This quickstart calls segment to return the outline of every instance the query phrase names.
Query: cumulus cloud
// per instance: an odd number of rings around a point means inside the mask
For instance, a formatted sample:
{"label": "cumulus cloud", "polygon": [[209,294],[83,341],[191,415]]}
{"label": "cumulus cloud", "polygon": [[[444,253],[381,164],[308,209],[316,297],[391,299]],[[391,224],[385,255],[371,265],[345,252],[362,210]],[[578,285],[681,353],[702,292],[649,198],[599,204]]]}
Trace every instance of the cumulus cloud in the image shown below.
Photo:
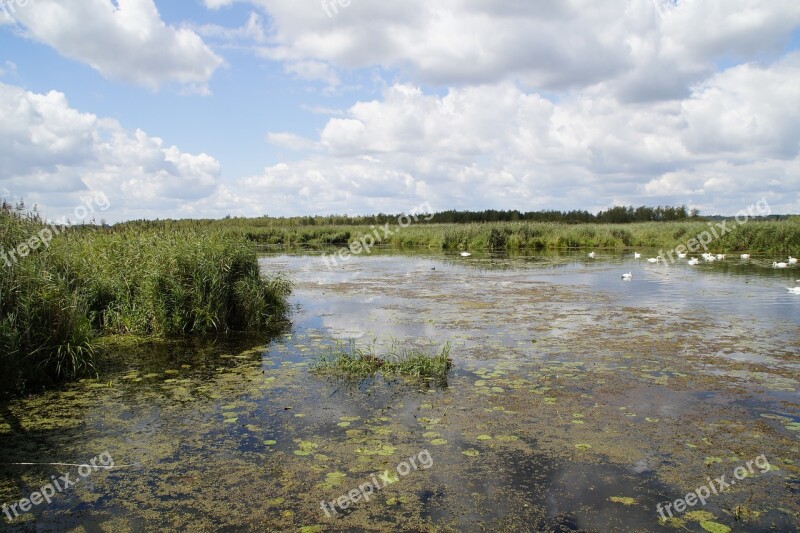
{"label": "cumulus cloud", "polygon": [[[406,0],[402,2],[352,2],[346,8],[333,0],[318,5],[280,0],[250,0],[251,4],[260,6],[272,17],[270,43],[260,51],[263,57],[293,65],[309,63],[328,78],[319,61],[338,69],[353,69],[377,66],[399,70],[413,83],[446,85],[489,84],[515,79],[530,90],[551,91],[607,84],[619,98],[629,101],[645,101],[686,98],[691,85],[713,73],[718,60],[780,55],[800,20],[800,3],[790,0],[763,2],[756,0],[612,0],[600,3],[592,0],[551,0],[531,2],[516,0]],[[214,9],[231,4],[232,0],[206,0],[206,5]]]}
{"label": "cumulus cloud", "polygon": [[214,72],[224,62],[202,40],[198,34],[186,27],[178,28],[166,25],[161,19],[153,0],[37,0],[28,2],[26,6],[17,8],[14,17],[22,25],[27,36],[51,46],[64,56],[87,64],[109,79],[137,84],[156,90],[165,85],[174,84],[192,92],[208,93],[208,83]]}
{"label": "cumulus cloud", "polygon": [[733,211],[765,195],[786,211],[798,211],[797,199],[783,194],[796,186],[800,142],[800,53],[795,53],[772,65],[743,64],[699,82],[684,100],[642,104],[623,102],[600,90],[575,93],[557,103],[510,83],[450,89],[445,95],[429,94],[411,84],[398,84],[388,88],[379,100],[358,102],[342,117],[330,118],[317,139],[301,139],[285,133],[270,135],[271,141],[286,146],[324,150],[303,160],[269,167],[261,175],[244,179],[239,184],[251,198],[278,197],[287,208],[296,201],[298,213],[313,207],[319,213],[336,211],[336,206],[355,205],[358,212],[402,210],[402,204],[424,199],[445,207],[549,208],[556,202],[569,208],[604,207],[615,201],[652,204],[689,202],[704,209],[721,206]]}
{"label": "cumulus cloud", "polygon": [[38,203],[48,217],[55,218],[71,212],[70,208],[80,204],[79,197],[88,190],[103,191],[113,203],[115,218],[158,216],[212,194],[219,184],[220,163],[207,154],[191,155],[165,143],[161,138],[149,136],[141,130],[127,131],[115,120],[102,118],[71,108],[64,94],[54,91],[44,94],[32,93],[17,87],[0,83],[0,165],[3,169],[3,194],[14,197],[24,196],[28,204]]}

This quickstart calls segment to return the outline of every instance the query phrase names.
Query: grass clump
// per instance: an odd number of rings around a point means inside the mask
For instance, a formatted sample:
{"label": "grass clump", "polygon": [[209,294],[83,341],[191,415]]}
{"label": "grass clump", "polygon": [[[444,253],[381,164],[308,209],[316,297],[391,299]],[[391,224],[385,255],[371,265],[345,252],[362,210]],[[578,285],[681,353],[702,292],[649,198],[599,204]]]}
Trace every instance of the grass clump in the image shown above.
{"label": "grass clump", "polygon": [[360,348],[351,340],[347,346],[339,345],[328,353],[318,356],[310,366],[311,370],[318,373],[350,378],[367,378],[379,372],[387,376],[396,375],[420,379],[429,379],[446,384],[447,376],[453,364],[450,354],[450,344],[446,344],[439,353],[431,354],[416,348],[400,348],[394,341],[385,355],[379,355],[375,353],[374,347]]}

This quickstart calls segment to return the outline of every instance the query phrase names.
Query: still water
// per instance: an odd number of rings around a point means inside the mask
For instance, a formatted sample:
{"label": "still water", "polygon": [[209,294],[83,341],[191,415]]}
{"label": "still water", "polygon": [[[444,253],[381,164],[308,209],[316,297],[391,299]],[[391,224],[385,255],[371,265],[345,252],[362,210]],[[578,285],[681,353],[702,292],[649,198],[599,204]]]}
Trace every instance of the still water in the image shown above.
{"label": "still water", "polygon": [[[773,270],[769,258],[746,261],[731,259],[696,266],[652,264],[629,254],[599,252],[593,260],[584,253],[506,256],[381,252],[358,256],[329,269],[318,253],[266,254],[260,260],[265,271],[284,271],[295,280],[292,325],[272,338],[236,338],[117,347],[119,363],[103,371],[98,379],[71,384],[60,390],[0,406],[0,502],[17,506],[0,517],[9,531],[589,531],[797,531],[800,518],[800,297],[785,290],[800,284],[800,269]],[[361,381],[334,380],[309,372],[308,363],[340,341],[380,351],[393,342],[434,352],[449,343],[454,366],[446,385],[377,377]],[[23,513],[18,503],[67,473],[75,483]],[[684,507],[674,502],[692,492],[701,494],[723,474],[730,487]],[[96,457],[113,458],[114,469],[85,469],[64,465],[12,465],[7,463],[85,463]]]}

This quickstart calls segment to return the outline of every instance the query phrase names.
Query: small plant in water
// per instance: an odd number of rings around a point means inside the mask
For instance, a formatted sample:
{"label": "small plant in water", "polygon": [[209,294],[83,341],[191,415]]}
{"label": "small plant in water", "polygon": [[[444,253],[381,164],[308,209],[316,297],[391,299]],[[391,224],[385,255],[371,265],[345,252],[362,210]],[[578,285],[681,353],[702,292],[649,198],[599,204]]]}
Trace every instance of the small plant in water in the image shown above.
{"label": "small plant in water", "polygon": [[427,378],[446,382],[447,374],[454,363],[450,357],[450,343],[446,344],[438,354],[430,354],[416,348],[400,348],[394,340],[384,356],[376,354],[374,346],[364,348],[358,347],[352,339],[346,347],[341,344],[331,349],[329,353],[318,356],[310,366],[312,371],[349,377],[360,378],[371,376],[378,372],[388,375],[398,375],[417,378]]}

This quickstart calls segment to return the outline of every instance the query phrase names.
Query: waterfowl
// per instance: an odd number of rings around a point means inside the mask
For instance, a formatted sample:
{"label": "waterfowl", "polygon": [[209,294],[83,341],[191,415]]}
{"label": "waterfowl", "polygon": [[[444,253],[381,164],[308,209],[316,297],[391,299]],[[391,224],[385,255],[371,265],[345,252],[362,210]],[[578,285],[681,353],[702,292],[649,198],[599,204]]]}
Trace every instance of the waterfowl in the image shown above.
{"label": "waterfowl", "polygon": [[588,255],[589,258],[595,258],[596,255],[595,252],[590,252]]}
{"label": "waterfowl", "polygon": [[772,266],[775,268],[787,268],[788,266],[788,264],[784,262],[773,262]]}
{"label": "waterfowl", "polygon": [[656,263],[660,262],[660,257],[656,257],[658,258],[648,258],[648,262],[652,263]]}
{"label": "waterfowl", "polygon": [[467,252],[462,252],[459,254],[463,257],[468,257],[472,255],[471,253]]}
{"label": "waterfowl", "polygon": [[687,254],[685,253],[680,253],[680,251],[677,255],[679,256],[677,257],[682,259],[687,257]]}
{"label": "waterfowl", "polygon": [[750,254],[741,254],[740,257],[741,259],[746,260],[751,258]]}
{"label": "waterfowl", "polygon": [[695,265],[699,264],[699,260],[696,258],[690,258],[688,262],[689,265]]}
{"label": "waterfowl", "polygon": [[641,257],[641,253],[635,252],[634,253],[634,259],[640,259]]}
{"label": "waterfowl", "polygon": [[788,291],[791,293],[796,294],[800,294],[800,286],[792,288],[788,288]]}
{"label": "waterfowl", "polygon": [[725,258],[725,254],[717,254],[716,257],[716,259],[720,260],[724,260]]}
{"label": "waterfowl", "polygon": [[789,256],[788,261],[789,264],[796,264],[798,263],[798,259],[793,257]]}
{"label": "waterfowl", "polygon": [[632,280],[632,272],[630,272],[622,274],[622,279],[625,280]]}

